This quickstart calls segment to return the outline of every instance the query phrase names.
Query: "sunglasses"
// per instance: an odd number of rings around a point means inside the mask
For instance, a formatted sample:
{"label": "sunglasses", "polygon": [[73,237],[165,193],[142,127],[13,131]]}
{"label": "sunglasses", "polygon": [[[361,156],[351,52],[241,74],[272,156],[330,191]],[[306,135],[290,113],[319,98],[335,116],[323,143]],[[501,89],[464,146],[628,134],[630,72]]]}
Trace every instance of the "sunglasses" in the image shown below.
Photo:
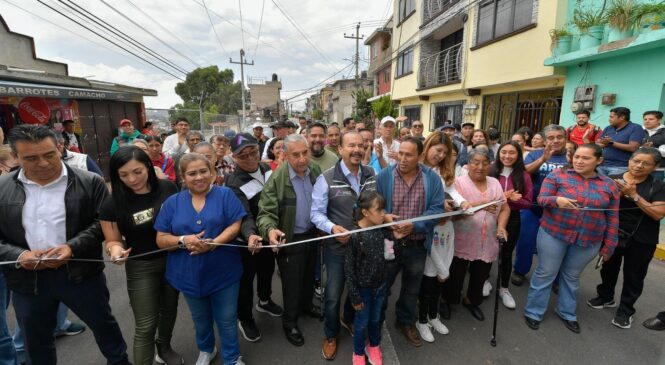
{"label": "sunglasses", "polygon": [[423,125],[419,125],[415,124],[411,127],[416,128],[423,128]]}

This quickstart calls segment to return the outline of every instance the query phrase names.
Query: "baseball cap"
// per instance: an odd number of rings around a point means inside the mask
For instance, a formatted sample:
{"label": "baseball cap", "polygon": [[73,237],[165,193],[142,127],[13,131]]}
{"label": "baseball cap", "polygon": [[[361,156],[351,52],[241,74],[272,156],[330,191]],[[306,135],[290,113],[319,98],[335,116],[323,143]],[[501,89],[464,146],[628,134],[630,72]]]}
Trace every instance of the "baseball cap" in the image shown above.
{"label": "baseball cap", "polygon": [[132,121],[128,119],[122,119],[121,121],[120,119],[119,125],[122,126],[126,124],[128,124],[133,125]]}
{"label": "baseball cap", "polygon": [[464,122],[460,125],[463,127],[467,125],[471,125],[471,126],[475,127],[475,123],[467,121],[465,122]]}
{"label": "baseball cap", "polygon": [[279,121],[274,123],[269,127],[272,128],[277,129],[282,128],[286,128],[290,127],[286,124],[287,123],[283,121]]}
{"label": "baseball cap", "polygon": [[453,123],[451,122],[446,122],[441,126],[441,130],[448,129],[456,129]]}
{"label": "baseball cap", "polygon": [[252,129],[259,128],[263,129],[263,125],[261,123],[257,122],[253,124],[252,125],[251,127]]}
{"label": "baseball cap", "polygon": [[230,140],[236,136],[236,132],[234,130],[230,129],[224,132],[224,136]]}
{"label": "baseball cap", "polygon": [[385,117],[381,119],[380,124],[382,126],[386,123],[391,122],[396,125],[396,119],[390,116],[385,116]]}
{"label": "baseball cap", "polygon": [[247,133],[239,133],[234,136],[230,142],[232,154],[236,154],[246,147],[251,146],[258,146],[258,142],[251,134]]}

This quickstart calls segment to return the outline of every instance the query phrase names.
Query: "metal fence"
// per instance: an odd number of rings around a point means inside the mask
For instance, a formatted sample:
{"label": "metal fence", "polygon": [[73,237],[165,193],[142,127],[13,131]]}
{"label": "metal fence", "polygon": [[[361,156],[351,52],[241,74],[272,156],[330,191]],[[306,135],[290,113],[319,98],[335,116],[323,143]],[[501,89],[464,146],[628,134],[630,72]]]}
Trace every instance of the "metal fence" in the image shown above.
{"label": "metal fence", "polygon": [[423,88],[433,86],[459,81],[461,77],[463,64],[462,63],[462,56],[463,42],[453,46],[432,55],[421,60],[420,67],[419,87]]}
{"label": "metal fence", "polygon": [[145,112],[147,121],[152,122],[155,130],[161,133],[169,132],[171,129],[171,122],[180,117],[184,117],[188,119],[190,123],[190,130],[200,130],[207,141],[212,135],[219,134],[223,134],[230,129],[237,133],[249,131],[253,123],[260,122],[266,126],[269,125],[269,118],[260,117],[249,113],[244,122],[242,121],[242,117],[237,115],[218,114],[203,112],[193,109],[164,109],[146,108]]}

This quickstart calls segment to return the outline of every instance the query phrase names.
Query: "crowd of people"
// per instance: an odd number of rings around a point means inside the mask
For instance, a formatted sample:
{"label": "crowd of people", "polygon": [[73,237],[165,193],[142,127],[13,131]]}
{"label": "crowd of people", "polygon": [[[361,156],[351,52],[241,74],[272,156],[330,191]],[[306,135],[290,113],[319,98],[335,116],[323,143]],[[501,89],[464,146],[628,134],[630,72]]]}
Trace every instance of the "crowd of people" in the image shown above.
{"label": "crowd of people", "polygon": [[[183,117],[174,122],[174,133],[166,137],[138,132],[127,118],[118,122],[122,133],[114,140],[108,169],[109,193],[99,166],[83,152],[83,144],[68,122],[63,134],[35,125],[19,125],[9,133],[9,147],[0,146],[0,261],[4,261],[0,281],[0,364],[56,364],[55,336],[78,334],[88,326],[108,364],[130,364],[126,342],[109,305],[109,292],[103,270],[105,260],[125,267],[129,300],[134,317],[133,354],[134,364],[183,364],[185,359],[171,346],[181,292],[190,310],[199,354],[196,365],[208,364],[219,354],[224,364],[243,364],[238,338],[254,343],[262,338],[254,312],[280,318],[286,339],[296,347],[306,343],[298,322],[302,316],[323,317],[322,356],[333,361],[343,329],[353,337],[353,364],[382,364],[381,329],[395,279],[402,274],[395,309],[396,326],[410,344],[417,347],[447,333],[452,308],[460,304],[478,321],[486,320],[480,304],[495,289],[506,309],[518,308],[509,287],[529,284],[528,299],[522,305],[526,327],[538,330],[553,294],[557,296],[554,311],[569,331],[581,333],[576,310],[582,270],[597,257],[601,267],[597,296],[585,302],[594,309],[617,307],[612,324],[625,330],[630,327],[658,239],[660,221],[665,215],[665,187],[662,169],[665,153],[665,129],[660,111],[645,111],[642,125],[631,122],[629,109],[617,106],[610,113],[609,126],[603,129],[589,123],[590,112],[577,111],[575,126],[549,125],[536,133],[525,127],[507,135],[492,125],[483,131],[470,122],[448,123],[425,135],[422,122],[387,116],[378,122],[376,132],[348,117],[340,126],[299,118],[297,124],[285,120],[272,124],[272,139],[263,134],[262,124],[252,124],[252,133],[228,133],[205,138]],[[11,294],[16,319],[15,334],[9,334],[5,309]],[[665,311],[642,323],[648,329],[665,330]],[[473,208],[475,213],[422,221],[416,218]],[[277,267],[281,281],[282,300],[273,300],[271,283]],[[488,279],[493,265],[500,256],[499,288],[493,288]],[[623,287],[617,304],[614,291],[623,266]],[[70,309],[86,324],[66,320]],[[216,349],[215,326],[221,339],[221,349]]]}

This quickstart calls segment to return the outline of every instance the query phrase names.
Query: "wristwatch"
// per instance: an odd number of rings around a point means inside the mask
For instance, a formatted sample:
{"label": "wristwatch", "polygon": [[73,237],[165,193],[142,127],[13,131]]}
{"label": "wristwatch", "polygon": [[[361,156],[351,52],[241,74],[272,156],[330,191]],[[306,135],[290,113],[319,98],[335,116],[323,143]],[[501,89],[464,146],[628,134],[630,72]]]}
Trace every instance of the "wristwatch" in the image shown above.
{"label": "wristwatch", "polygon": [[634,198],[632,198],[635,203],[636,203],[640,200],[640,196],[636,194]]}
{"label": "wristwatch", "polygon": [[183,248],[185,248],[185,236],[183,235],[184,236],[180,236],[178,240],[178,247]]}

